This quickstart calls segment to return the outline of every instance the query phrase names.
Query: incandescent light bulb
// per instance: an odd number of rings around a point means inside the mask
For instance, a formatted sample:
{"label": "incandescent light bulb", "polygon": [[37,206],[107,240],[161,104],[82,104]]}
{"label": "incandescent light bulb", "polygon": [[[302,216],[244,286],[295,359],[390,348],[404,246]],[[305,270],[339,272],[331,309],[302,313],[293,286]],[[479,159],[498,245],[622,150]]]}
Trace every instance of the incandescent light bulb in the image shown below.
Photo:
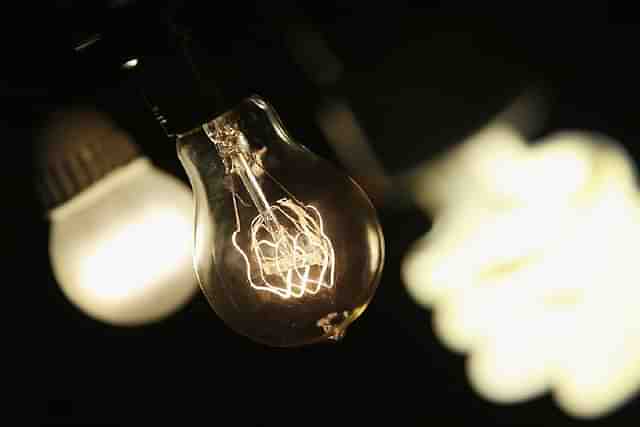
{"label": "incandescent light bulb", "polygon": [[79,110],[56,113],[43,133],[43,156],[40,161],[40,172],[44,189],[42,193],[51,222],[50,237],[50,255],[53,271],[63,293],[74,305],[93,318],[119,326],[130,326],[144,324],[167,317],[188,302],[198,288],[192,269],[192,197],[187,186],[177,179],[154,167],[148,159],[141,155],[129,136],[102,113]]}
{"label": "incandescent light bulb", "polygon": [[235,108],[200,126],[177,136],[178,155],[190,179],[196,201],[194,267],[202,289],[216,313],[234,330],[260,343],[275,346],[293,346],[342,338],[349,324],[363,312],[373,296],[381,274],[384,254],[383,234],[374,208],[362,189],[347,176],[294,141],[288,136],[274,110],[262,98],[250,97]]}

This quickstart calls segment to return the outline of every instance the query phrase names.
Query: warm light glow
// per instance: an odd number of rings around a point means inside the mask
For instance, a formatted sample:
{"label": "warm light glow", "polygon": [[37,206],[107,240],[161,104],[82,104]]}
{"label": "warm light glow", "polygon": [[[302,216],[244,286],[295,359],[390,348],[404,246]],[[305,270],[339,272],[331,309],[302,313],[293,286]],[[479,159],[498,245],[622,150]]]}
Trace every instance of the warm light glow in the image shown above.
{"label": "warm light glow", "polygon": [[125,298],[131,298],[144,295],[148,290],[149,284],[160,281],[165,277],[169,277],[187,261],[184,238],[192,233],[192,221],[177,212],[165,209],[155,210],[153,206],[149,207],[139,218],[130,218],[118,228],[114,227],[112,234],[105,236],[105,240],[94,242],[94,249],[85,256],[77,261],[79,283],[86,292],[100,294],[102,298],[116,302]]}
{"label": "warm light glow", "polygon": [[141,158],[116,170],[50,213],[52,223],[50,245],[51,258],[55,276],[67,298],[88,315],[108,323],[125,326],[143,324],[164,318],[183,306],[198,289],[193,272],[192,253],[193,236],[192,199],[188,188],[175,178],[153,167],[147,159]]}
{"label": "warm light glow", "polygon": [[560,406],[575,417],[601,417],[628,401],[640,387],[640,288],[637,284],[636,256],[640,242],[640,204],[631,161],[618,145],[600,135],[578,132],[564,132],[551,135],[538,145],[528,145],[505,125],[492,126],[469,140],[418,177],[415,188],[417,200],[435,216],[433,229],[415,244],[405,259],[402,272],[409,294],[419,303],[432,309],[435,331],[450,349],[467,354],[468,377],[474,389],[489,400],[502,403],[524,401],[550,390]]}
{"label": "warm light glow", "polygon": [[248,281],[254,289],[272,292],[284,298],[294,297],[299,298],[307,294],[316,294],[323,288],[333,288],[335,263],[333,247],[330,240],[324,233],[322,219],[317,209],[310,205],[302,206],[288,199],[278,201],[279,206],[272,206],[270,211],[271,219],[266,219],[261,213],[252,220],[250,233],[251,249],[257,264],[258,284],[254,281],[249,257],[237,243],[237,234],[242,231],[239,221],[233,236],[233,244],[241,254],[246,264]]}
{"label": "warm light glow", "polygon": [[256,290],[270,292],[286,299],[292,297],[299,298],[305,295],[315,295],[323,288],[332,288],[334,284],[335,260],[333,245],[325,232],[321,214],[315,206],[302,204],[280,184],[283,191],[291,196],[283,198],[272,204],[268,201],[256,177],[268,173],[263,169],[259,158],[248,151],[248,145],[242,133],[234,129],[226,129],[216,135],[208,131],[217,147],[227,167],[227,173],[237,175],[250,198],[257,213],[247,230],[249,246],[248,250],[244,250],[237,237],[243,232],[237,202],[246,205],[234,187],[231,187],[236,221],[236,229],[232,236],[233,247],[239,252],[245,263],[248,283]]}
{"label": "warm light glow", "polygon": [[200,285],[210,305],[231,329],[264,346],[291,347],[341,340],[349,326],[363,313],[373,296],[381,275],[384,257],[384,239],[375,209],[365,192],[350,177],[300,144],[288,134],[276,112],[265,100],[253,95],[243,100],[231,109],[208,122],[177,137],[177,153],[193,187],[195,202],[195,233],[194,264]]}
{"label": "warm light glow", "polygon": [[129,69],[135,68],[138,64],[138,60],[137,58],[133,58],[123,63],[122,68]]}

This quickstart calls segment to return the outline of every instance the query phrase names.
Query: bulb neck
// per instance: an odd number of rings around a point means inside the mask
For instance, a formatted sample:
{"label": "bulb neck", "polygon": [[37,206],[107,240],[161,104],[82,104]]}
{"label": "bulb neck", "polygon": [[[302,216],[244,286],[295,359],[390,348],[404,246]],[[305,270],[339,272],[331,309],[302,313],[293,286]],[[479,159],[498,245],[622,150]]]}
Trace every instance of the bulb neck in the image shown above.
{"label": "bulb neck", "polygon": [[245,189],[250,196],[255,208],[263,215],[270,215],[270,205],[262,190],[254,173],[252,166],[254,160],[247,141],[245,135],[235,127],[223,123],[219,128],[213,120],[212,122],[203,124],[202,128],[211,142],[215,146],[221,160],[225,166],[225,174],[235,173],[240,179]]}

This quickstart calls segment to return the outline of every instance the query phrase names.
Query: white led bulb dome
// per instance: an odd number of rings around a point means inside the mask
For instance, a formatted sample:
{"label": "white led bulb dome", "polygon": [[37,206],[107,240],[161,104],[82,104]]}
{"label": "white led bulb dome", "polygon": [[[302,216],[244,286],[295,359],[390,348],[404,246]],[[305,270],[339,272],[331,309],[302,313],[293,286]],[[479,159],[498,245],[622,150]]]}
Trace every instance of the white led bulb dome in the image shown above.
{"label": "white led bulb dome", "polygon": [[53,271],[62,291],[69,301],[89,316],[107,323],[120,326],[140,325],[163,319],[176,311],[190,300],[197,288],[192,262],[193,220],[192,196],[187,186],[176,178],[154,167],[148,158],[141,155],[129,136],[121,130],[105,115],[90,111],[72,111],[54,114],[42,135],[45,146],[40,164],[44,187],[43,196],[51,223],[49,248]]}

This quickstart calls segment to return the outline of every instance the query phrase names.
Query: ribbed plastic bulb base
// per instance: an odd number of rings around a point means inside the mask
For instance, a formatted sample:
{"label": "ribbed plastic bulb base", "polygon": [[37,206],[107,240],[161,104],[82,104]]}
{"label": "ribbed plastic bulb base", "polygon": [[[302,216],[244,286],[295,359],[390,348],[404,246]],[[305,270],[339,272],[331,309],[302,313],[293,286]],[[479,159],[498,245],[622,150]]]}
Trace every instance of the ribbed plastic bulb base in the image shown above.
{"label": "ribbed plastic bulb base", "polygon": [[92,185],[114,170],[141,156],[139,148],[125,132],[105,114],[95,111],[78,109],[57,112],[52,114],[38,137],[38,146],[36,162],[36,184],[43,207],[48,211],[64,203]]}

